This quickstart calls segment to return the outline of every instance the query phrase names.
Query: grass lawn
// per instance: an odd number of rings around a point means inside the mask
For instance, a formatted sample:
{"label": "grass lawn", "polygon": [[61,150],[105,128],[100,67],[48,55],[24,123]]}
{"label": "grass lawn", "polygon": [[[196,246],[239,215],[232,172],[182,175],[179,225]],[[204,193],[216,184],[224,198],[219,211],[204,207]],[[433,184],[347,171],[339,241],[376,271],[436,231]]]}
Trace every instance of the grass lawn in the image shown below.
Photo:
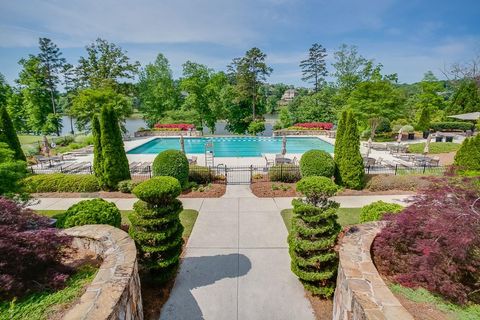
{"label": "grass lawn", "polygon": [[388,287],[395,293],[403,296],[409,300],[419,303],[426,303],[434,306],[438,309],[442,311],[451,313],[453,319],[465,320],[469,320],[480,319],[480,305],[472,305],[464,307],[459,306],[451,303],[439,297],[434,295],[426,290],[422,288],[418,289],[412,289],[395,284]]}
{"label": "grass lawn", "polygon": [[0,320],[28,319],[35,320],[50,319],[52,314],[56,311],[60,310],[73,301],[83,293],[85,286],[91,282],[95,276],[97,269],[93,267],[86,266],[82,268],[67,281],[67,285],[64,289],[54,292],[45,292],[32,294],[21,299],[10,302],[0,302]]}
{"label": "grass lawn", "polygon": [[[343,227],[350,225],[357,224],[361,221],[359,219],[361,208],[340,208],[337,212],[338,216],[338,220],[339,224]],[[284,222],[288,230],[292,229],[291,228],[291,221],[293,213],[293,209],[284,209],[281,213]]]}
{"label": "grass lawn", "polygon": [[[180,218],[181,222],[184,227],[183,237],[189,237],[192,231],[193,227],[198,215],[197,211],[189,209],[184,209],[180,214]],[[65,210],[35,210],[41,215],[47,216],[49,217],[56,218],[65,212]],[[122,224],[130,224],[128,219],[128,215],[134,211],[130,210],[121,210],[122,220]]]}
{"label": "grass lawn", "polygon": [[[450,142],[431,142],[429,148],[429,154],[434,154],[445,153],[454,152],[458,150],[460,148],[461,144]],[[425,143],[416,143],[414,144],[410,144],[408,145],[408,149],[410,153],[423,153],[424,147],[425,147]]]}
{"label": "grass lawn", "polygon": [[[18,135],[19,140],[22,145],[26,144],[30,144],[35,143],[38,141],[43,141],[43,136],[33,135]],[[50,138],[49,136],[48,138]]]}

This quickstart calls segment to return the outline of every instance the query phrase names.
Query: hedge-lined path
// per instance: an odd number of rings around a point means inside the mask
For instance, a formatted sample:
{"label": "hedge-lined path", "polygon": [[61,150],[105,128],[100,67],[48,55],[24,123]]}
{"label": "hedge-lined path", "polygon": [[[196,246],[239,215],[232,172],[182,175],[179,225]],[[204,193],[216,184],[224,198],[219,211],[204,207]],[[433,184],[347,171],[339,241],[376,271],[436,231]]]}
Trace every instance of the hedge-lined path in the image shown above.
{"label": "hedge-lined path", "polygon": [[247,193],[247,189],[240,186],[227,187],[226,197],[214,199],[204,199],[195,225],[188,242],[186,252],[169,299],[163,307],[160,319],[164,320],[175,319],[315,319],[311,306],[305,295],[302,285],[290,270],[290,261],[287,242],[287,231],[280,214],[280,210],[273,199],[261,199]]}
{"label": "hedge-lined path", "polygon": [[[181,199],[185,209],[192,209],[198,212],[205,202],[209,207],[215,200],[235,197],[238,194],[237,198],[252,198],[262,200],[269,200],[274,202],[278,210],[288,209],[292,207],[291,202],[293,198],[289,197],[277,198],[257,198],[252,194],[248,197],[244,195],[245,190],[242,191],[242,194],[237,193],[235,189],[229,191],[229,189],[242,186],[228,186],[226,195],[221,198],[188,198]],[[340,196],[334,197],[334,200],[340,203],[341,207],[350,208],[362,207],[363,206],[379,200],[395,203],[404,204],[406,200],[411,196],[407,195],[370,195],[368,196]],[[29,207],[37,210],[67,210],[70,206],[83,200],[93,199],[91,198],[39,198],[37,202]],[[133,204],[138,200],[134,198],[106,198],[105,200],[115,203],[120,210],[133,210]]]}

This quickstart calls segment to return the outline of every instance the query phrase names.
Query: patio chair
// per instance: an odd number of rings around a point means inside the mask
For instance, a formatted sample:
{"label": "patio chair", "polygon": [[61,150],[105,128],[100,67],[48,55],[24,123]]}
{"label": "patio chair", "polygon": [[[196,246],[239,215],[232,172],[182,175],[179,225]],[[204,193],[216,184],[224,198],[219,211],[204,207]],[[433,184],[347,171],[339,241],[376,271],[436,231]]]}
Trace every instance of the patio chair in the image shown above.
{"label": "patio chair", "polygon": [[438,156],[434,156],[436,157],[433,157],[429,160],[428,165],[432,167],[437,167],[439,166],[440,158]]}
{"label": "patio chair", "polygon": [[197,161],[198,157],[196,156],[192,156],[192,157],[188,159],[189,164],[192,165],[196,165],[197,163]]}
{"label": "patio chair", "polygon": [[275,164],[275,160],[267,158],[268,157],[264,156],[266,163],[266,167],[270,167],[274,165]]}
{"label": "patio chair", "polygon": [[283,156],[282,154],[276,154],[275,161],[275,163],[276,165],[281,164],[288,164],[292,163],[292,160]]}

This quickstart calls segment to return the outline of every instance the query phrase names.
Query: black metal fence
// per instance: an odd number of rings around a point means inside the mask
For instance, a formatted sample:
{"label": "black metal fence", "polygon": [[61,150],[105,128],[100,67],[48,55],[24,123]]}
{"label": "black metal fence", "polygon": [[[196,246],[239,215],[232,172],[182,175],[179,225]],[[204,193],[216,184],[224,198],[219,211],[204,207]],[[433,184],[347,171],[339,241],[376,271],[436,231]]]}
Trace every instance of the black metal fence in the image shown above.
{"label": "black metal fence", "polygon": [[[296,182],[301,179],[300,169],[298,165],[286,164],[271,167],[250,165],[251,166],[231,166],[221,165],[214,167],[190,166],[190,180],[200,183],[239,184],[248,184],[260,182]],[[417,174],[440,175],[446,171],[447,167],[430,167],[428,166],[406,167],[399,165],[393,167],[375,166],[369,166],[365,167],[365,174],[381,174],[402,175]],[[35,168],[31,167],[31,172],[37,174],[65,173],[74,174],[93,174],[93,170],[91,164],[87,164],[76,168],[58,166],[52,167]],[[138,167],[131,168],[131,175],[132,179],[141,180],[145,180],[153,177],[151,165],[146,165]]]}

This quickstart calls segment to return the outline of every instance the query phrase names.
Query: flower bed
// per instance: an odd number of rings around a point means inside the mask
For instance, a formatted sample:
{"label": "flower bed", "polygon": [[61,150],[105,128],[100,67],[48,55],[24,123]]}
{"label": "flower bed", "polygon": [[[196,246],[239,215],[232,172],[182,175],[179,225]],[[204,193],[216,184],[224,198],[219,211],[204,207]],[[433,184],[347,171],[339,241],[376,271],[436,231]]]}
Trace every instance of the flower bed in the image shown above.
{"label": "flower bed", "polygon": [[331,130],[333,127],[333,123],[325,122],[311,122],[309,123],[298,123],[293,126],[288,128],[288,130]]}
{"label": "flower bed", "polygon": [[158,123],[154,125],[154,129],[168,130],[169,129],[177,130],[182,131],[194,130],[195,129],[195,125],[191,124],[180,123],[178,124],[160,124]]}

